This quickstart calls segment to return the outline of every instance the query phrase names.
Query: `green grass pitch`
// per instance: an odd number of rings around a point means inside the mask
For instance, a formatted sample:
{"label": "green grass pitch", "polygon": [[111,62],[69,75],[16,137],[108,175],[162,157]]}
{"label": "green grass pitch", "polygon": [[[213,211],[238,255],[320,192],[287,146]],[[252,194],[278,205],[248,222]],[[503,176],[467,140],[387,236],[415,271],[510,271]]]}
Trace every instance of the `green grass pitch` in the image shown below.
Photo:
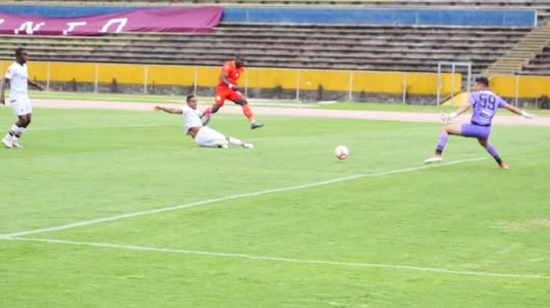
{"label": "green grass pitch", "polygon": [[[458,164],[415,170],[435,148],[438,125],[350,120],[263,117],[266,127],[252,132],[242,116],[216,115],[210,126],[224,133],[256,144],[253,151],[237,148],[226,150],[197,148],[184,133],[181,117],[165,114],[139,112],[35,109],[33,125],[23,138],[24,150],[0,150],[0,235],[58,226],[129,213],[147,211],[218,198],[222,200],[189,208],[22,236],[27,239],[45,239],[51,242],[0,239],[0,307],[19,308],[101,307],[280,308],[289,307],[312,308],[442,308],[547,308],[550,302],[550,215],[548,182],[550,171],[548,128],[495,126],[492,140],[511,169],[503,172],[473,140],[451,137],[446,150],[446,163],[487,157]],[[360,174],[375,175],[319,186],[227,200],[228,196],[310,184]],[[346,161],[337,161],[332,150],[339,144],[347,145],[352,153]],[[14,121],[10,108],[1,108],[0,115],[2,134]],[[409,169],[392,175],[387,172]]]}

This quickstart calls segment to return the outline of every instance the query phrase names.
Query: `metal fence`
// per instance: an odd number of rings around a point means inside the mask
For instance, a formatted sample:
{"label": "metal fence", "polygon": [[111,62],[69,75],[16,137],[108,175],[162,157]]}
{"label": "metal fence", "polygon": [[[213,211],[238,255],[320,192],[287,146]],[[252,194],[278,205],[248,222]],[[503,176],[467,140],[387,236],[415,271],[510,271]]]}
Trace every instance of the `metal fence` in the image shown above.
{"label": "metal fence", "polygon": [[[240,81],[241,89],[248,97],[276,99],[297,100],[378,101],[382,102],[409,103],[414,97],[423,96],[434,101],[439,94],[439,103],[469,89],[468,82],[471,78],[456,71],[453,65],[445,69],[439,69],[437,73],[319,70],[260,68],[247,68]],[[212,93],[218,82],[220,67],[169,66],[145,65],[129,65],[84,63],[31,62],[29,66],[29,77],[44,83],[48,90],[57,90],[96,93],[110,92],[109,86],[115,83],[120,88],[118,92],[138,94],[167,94],[174,95],[192,93]],[[517,104],[524,100],[538,100],[545,95],[550,96],[550,77],[522,76],[492,76],[491,81],[493,91]],[[3,73],[10,62],[0,60],[0,69]]]}

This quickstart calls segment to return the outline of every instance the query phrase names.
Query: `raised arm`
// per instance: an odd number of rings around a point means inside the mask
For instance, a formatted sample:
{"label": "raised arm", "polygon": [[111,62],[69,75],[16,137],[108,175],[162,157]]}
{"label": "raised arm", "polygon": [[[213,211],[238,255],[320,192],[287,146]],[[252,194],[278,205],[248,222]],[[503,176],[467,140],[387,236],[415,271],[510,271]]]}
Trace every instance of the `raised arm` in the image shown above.
{"label": "raised arm", "polygon": [[156,106],[155,105],[154,110],[159,111],[163,111],[167,113],[176,114],[182,114],[183,112],[181,108],[164,107],[160,106]]}
{"label": "raised arm", "polygon": [[10,81],[11,80],[7,78],[6,77],[2,83],[0,91],[0,104],[3,105],[5,104],[5,92],[8,85]]}
{"label": "raised arm", "polygon": [[469,103],[465,103],[464,105],[460,106],[458,110],[455,112],[450,115],[453,115],[454,113],[454,117],[459,116],[471,108],[472,105]]}
{"label": "raised arm", "polygon": [[459,116],[465,112],[472,107],[472,104],[468,102],[463,105],[459,107],[459,109],[455,112],[449,114],[445,114],[445,113],[441,115],[441,121],[446,124],[447,123],[451,120]]}
{"label": "raised arm", "polygon": [[525,111],[523,111],[513,105],[507,104],[503,107],[506,109],[511,112],[521,116],[528,119],[532,119],[535,117]]}
{"label": "raised arm", "polygon": [[201,115],[201,118],[205,118],[204,122],[203,120],[203,125],[206,126],[207,126],[211,119],[212,111],[212,109],[210,108],[208,108],[204,110]]}

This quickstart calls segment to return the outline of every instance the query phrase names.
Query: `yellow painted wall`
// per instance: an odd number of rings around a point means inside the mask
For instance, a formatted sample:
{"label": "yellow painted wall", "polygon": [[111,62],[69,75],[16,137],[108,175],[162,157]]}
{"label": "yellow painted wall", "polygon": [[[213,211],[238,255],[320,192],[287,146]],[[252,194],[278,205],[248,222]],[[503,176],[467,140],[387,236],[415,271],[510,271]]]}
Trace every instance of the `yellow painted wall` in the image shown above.
{"label": "yellow painted wall", "polygon": [[519,88],[519,96],[527,98],[535,98],[540,97],[544,95],[550,96],[550,77],[545,77],[525,76],[520,79]]}
{"label": "yellow painted wall", "polygon": [[282,87],[284,89],[295,89],[298,81],[298,73],[296,70],[274,69],[258,69],[255,68],[251,69],[247,69],[239,82],[242,88],[246,83],[249,88],[274,88],[278,86]]}
{"label": "yellow painted wall", "polygon": [[[213,87],[217,86],[220,72],[221,72],[221,65],[218,69],[218,67],[198,67],[197,69],[198,73],[197,80],[197,86],[202,87]],[[241,77],[239,84],[242,88],[244,85],[244,80],[241,80],[245,77]]]}
{"label": "yellow painted wall", "polygon": [[[368,93],[379,93],[398,94],[403,93],[403,87],[407,87],[407,94],[426,95],[432,95],[437,93],[437,74],[421,73],[382,72],[355,72],[353,75],[353,91],[356,92],[364,91]],[[447,95],[451,93],[452,85],[452,74],[442,74],[442,94]],[[460,92],[461,82],[461,74],[455,74],[455,93]]]}
{"label": "yellow painted wall", "polygon": [[[426,94],[432,94],[437,93],[437,74],[407,73],[406,76],[407,87],[408,93],[413,94],[419,95]],[[444,76],[442,76],[442,82],[444,82],[447,78]],[[444,85],[442,91],[445,87]]]}
{"label": "yellow painted wall", "polygon": [[98,71],[99,71],[98,78],[99,83],[111,83],[115,78],[118,84],[144,84],[145,80],[145,65],[127,65],[105,64],[100,64]]}
{"label": "yellow painted wall", "polygon": [[[66,63],[51,63],[50,66],[50,81],[61,82],[70,81],[74,79],[78,82],[94,82],[96,73],[96,68],[95,64],[88,64]],[[32,67],[29,66],[29,73],[33,75],[32,71]],[[34,62],[33,65],[37,65]]]}
{"label": "yellow painted wall", "polygon": [[189,86],[193,85],[194,79],[195,69],[192,67],[179,67],[175,66],[171,67],[167,66],[147,66],[147,81],[148,85],[182,85]]}
{"label": "yellow painted wall", "polygon": [[[317,90],[320,84],[328,91],[349,91],[350,79],[352,74],[352,92],[361,92],[399,94],[403,92],[404,78],[406,78],[408,94],[436,94],[437,74],[388,72],[360,72],[309,70],[277,69],[265,69],[251,68],[245,70],[245,73],[238,82],[242,89],[247,84],[249,89],[260,88],[272,88],[280,86],[284,89],[295,89],[298,83],[301,90]],[[66,82],[74,79],[78,82],[85,82],[94,83],[96,76],[96,65],[97,67],[98,83],[111,83],[115,77],[119,84],[143,84],[147,75],[147,84],[192,86],[195,79],[195,73],[197,73],[197,86],[208,87],[213,87],[217,84],[221,67],[196,67],[126,65],[75,63],[39,63],[35,62],[28,65],[31,78],[39,80],[46,80],[49,71],[50,81],[57,82]],[[443,77],[443,90],[444,94],[450,93],[451,85],[451,75],[446,73]],[[460,75],[455,75],[456,89],[460,89]]]}
{"label": "yellow painted wall", "polygon": [[[280,86],[284,89],[293,90],[299,84],[301,90],[317,90],[321,83],[326,91],[349,91],[350,80],[352,76],[352,92],[356,92],[399,94],[403,92],[404,78],[406,78],[407,94],[434,95],[437,90],[437,75],[432,73],[375,72],[313,70],[276,69],[268,68],[248,68],[240,79],[239,86],[243,89],[247,84],[249,89],[262,88],[272,88]],[[206,87],[216,87],[221,67],[196,67],[159,66],[102,64],[76,63],[49,63],[30,62],[29,67],[29,74],[31,79],[46,81],[49,72],[50,82],[66,82],[74,79],[78,82],[94,83],[96,76],[96,66],[99,83],[111,83],[114,77],[119,84],[143,84],[147,75],[147,85],[168,85],[192,86],[197,72],[197,86]],[[520,98],[536,98],[542,95],[550,95],[550,77],[520,76],[518,92]],[[516,76],[498,76],[491,79],[492,89],[501,96],[514,98],[516,90]],[[450,95],[452,88],[452,78],[455,83],[454,93],[461,92],[461,74],[442,74],[442,95]],[[3,74],[12,61],[0,61],[0,68]]]}
{"label": "yellow painted wall", "polygon": [[[372,72],[353,72],[353,78],[352,91],[354,92],[379,93],[403,93],[403,73],[394,73]],[[345,87],[346,90],[349,87]]]}
{"label": "yellow painted wall", "polygon": [[496,76],[491,79],[491,89],[500,96],[507,97],[515,97],[516,91],[517,79],[519,79],[518,93],[518,97],[523,98],[537,98],[543,95],[550,96],[550,77],[524,76]]}
{"label": "yellow painted wall", "polygon": [[491,86],[491,90],[500,96],[505,97],[515,97],[516,93],[516,76],[496,76],[491,78],[490,82]]}
{"label": "yellow painted wall", "polygon": [[29,79],[34,80],[41,80],[39,81],[47,80],[47,73],[48,67],[47,69],[48,64],[46,63],[29,63],[28,67],[29,73]]}
{"label": "yellow painted wall", "polygon": [[[437,94],[437,74],[413,73],[407,73],[407,79],[408,93],[413,94],[425,95],[430,94]],[[461,91],[462,81],[462,74],[442,74],[441,79],[441,94],[444,96],[449,95],[454,92],[457,93]],[[452,83],[454,78],[454,84]]]}
{"label": "yellow painted wall", "polygon": [[351,72],[331,71],[320,71],[300,71],[299,78],[300,76],[300,90],[317,90],[321,84],[325,91],[348,91],[350,82],[350,76]]}

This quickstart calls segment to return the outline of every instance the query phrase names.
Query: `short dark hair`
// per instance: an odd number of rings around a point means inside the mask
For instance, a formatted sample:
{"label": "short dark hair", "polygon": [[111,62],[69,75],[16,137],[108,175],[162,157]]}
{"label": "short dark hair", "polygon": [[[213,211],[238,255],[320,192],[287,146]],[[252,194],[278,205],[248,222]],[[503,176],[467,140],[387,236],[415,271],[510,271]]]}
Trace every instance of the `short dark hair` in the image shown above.
{"label": "short dark hair", "polygon": [[187,103],[189,103],[191,100],[192,99],[196,97],[192,94],[190,96],[189,94],[186,98]]}
{"label": "short dark hair", "polygon": [[18,57],[22,56],[23,52],[27,50],[26,49],[22,47],[20,47],[16,49],[15,52],[15,56]]}
{"label": "short dark hair", "polygon": [[489,79],[486,77],[477,77],[475,80],[476,84],[477,83],[483,84],[485,87],[489,87]]}

